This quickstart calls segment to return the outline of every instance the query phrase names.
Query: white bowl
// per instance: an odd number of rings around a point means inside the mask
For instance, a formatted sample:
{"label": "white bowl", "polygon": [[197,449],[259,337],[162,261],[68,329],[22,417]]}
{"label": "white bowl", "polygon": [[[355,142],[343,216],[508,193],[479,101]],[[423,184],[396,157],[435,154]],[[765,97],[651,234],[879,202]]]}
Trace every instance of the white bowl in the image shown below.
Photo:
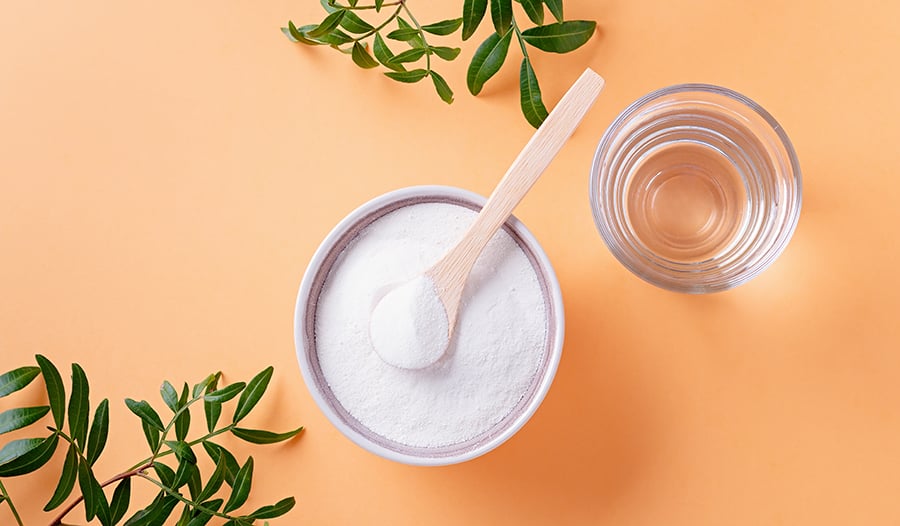
{"label": "white bowl", "polygon": [[360,423],[342,407],[331,391],[319,366],[315,346],[315,323],[316,303],[332,265],[346,246],[364,228],[380,217],[401,207],[428,202],[454,203],[478,211],[486,201],[484,197],[462,189],[443,186],[419,186],[401,189],[380,196],[359,207],[342,220],[327,236],[314,254],[301,283],[296,304],[294,324],[296,352],[304,380],[316,403],[329,420],[347,437],[362,448],[385,458],[406,464],[432,466],[454,464],[475,458],[499,446],[519,430],[536,411],[550,387],[561,355],[564,333],[563,305],[559,283],[547,257],[537,241],[524,225],[514,217],[509,218],[503,228],[517,243],[532,263],[544,293],[549,330],[544,354],[539,370],[526,394],[510,414],[487,432],[463,443],[433,448],[407,446],[375,434]]}

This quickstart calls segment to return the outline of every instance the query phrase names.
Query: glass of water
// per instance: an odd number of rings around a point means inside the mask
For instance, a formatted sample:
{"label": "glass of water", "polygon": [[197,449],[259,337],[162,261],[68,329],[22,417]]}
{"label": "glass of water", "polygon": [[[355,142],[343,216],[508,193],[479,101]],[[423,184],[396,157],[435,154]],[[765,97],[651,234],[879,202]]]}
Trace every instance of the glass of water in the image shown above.
{"label": "glass of water", "polygon": [[689,293],[706,293],[730,289],[756,276],[776,259],[788,242],[797,224],[801,206],[801,175],[796,155],[786,133],[770,114],[751,100],[727,88],[698,84],[684,84],[661,89],[639,99],[622,112],[606,132],[599,145],[592,166],[590,196],[595,221],[603,239],[614,255],[632,272],[648,282],[670,290]]}

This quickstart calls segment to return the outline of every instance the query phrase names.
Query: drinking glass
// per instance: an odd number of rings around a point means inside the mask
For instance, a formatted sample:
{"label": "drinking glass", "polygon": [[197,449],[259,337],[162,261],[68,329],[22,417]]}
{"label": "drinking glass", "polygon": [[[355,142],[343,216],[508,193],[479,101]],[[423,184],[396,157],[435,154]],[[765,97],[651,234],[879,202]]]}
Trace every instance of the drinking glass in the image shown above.
{"label": "drinking glass", "polygon": [[801,173],[794,150],[784,130],[766,110],[745,96],[723,87],[700,84],[685,84],[660,89],[634,102],[618,116],[600,141],[591,170],[590,197],[595,223],[610,250],[629,270],[646,281],[669,290],[688,293],[706,293],[730,289],[753,278],[771,264],[785,248],[797,224],[801,206]]}

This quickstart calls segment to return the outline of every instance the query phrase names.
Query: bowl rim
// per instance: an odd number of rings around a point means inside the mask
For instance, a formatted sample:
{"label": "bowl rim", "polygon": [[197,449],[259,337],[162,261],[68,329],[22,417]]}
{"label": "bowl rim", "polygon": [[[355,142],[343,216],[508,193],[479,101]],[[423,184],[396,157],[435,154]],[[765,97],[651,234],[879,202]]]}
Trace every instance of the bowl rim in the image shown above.
{"label": "bowl rim", "polygon": [[451,198],[467,202],[481,208],[488,200],[483,196],[458,187],[435,185],[425,185],[400,188],[380,195],[359,206],[340,221],[328,234],[315,251],[304,273],[298,292],[294,314],[294,336],[295,350],[301,373],[307,388],[322,413],[343,435],[362,448],[381,457],[405,464],[421,466],[435,466],[455,464],[476,458],[494,449],[518,432],[537,410],[549,390],[557,370],[563,347],[565,321],[561,289],[558,279],[548,257],[534,236],[520,220],[511,215],[505,223],[518,235],[532,253],[544,278],[549,302],[555,315],[550,321],[553,331],[543,376],[539,381],[531,400],[507,427],[483,443],[459,454],[437,457],[425,457],[394,451],[370,440],[347,424],[334,410],[325,396],[316,386],[315,377],[306,350],[306,342],[309,335],[304,314],[309,306],[310,295],[321,267],[337,242],[356,226],[359,221],[382,208],[399,201],[423,197]]}

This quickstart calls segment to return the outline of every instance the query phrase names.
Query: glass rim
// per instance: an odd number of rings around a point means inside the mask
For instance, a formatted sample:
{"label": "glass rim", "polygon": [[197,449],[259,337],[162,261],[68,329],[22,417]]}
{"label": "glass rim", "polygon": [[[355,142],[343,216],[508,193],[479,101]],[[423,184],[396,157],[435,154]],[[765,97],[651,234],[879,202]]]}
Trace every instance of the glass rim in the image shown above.
{"label": "glass rim", "polygon": [[[792,143],[781,125],[767,110],[750,98],[729,88],[705,83],[683,83],[660,88],[643,95],[621,111],[605,131],[595,151],[590,172],[590,201],[594,222],[603,240],[613,254],[628,270],[648,283],[671,291],[687,293],[707,293],[728,290],[746,282],[765,270],[783,252],[797,227],[802,206],[802,176],[797,155]],[[600,189],[603,162],[613,149],[612,144],[627,123],[640,118],[639,112],[659,99],[685,93],[698,93],[697,101],[708,102],[707,96],[720,96],[733,101],[762,119],[765,124],[764,133],[772,133],[785,155],[784,160],[791,171],[786,178],[792,185],[791,211],[783,230],[773,242],[762,264],[722,283],[704,282],[677,284],[673,279],[663,280],[638,266],[637,261],[640,256],[633,248],[621,243],[614,231],[618,231],[605,216],[610,214],[601,202],[605,193]],[[629,234],[620,234],[625,239],[630,239]]]}

